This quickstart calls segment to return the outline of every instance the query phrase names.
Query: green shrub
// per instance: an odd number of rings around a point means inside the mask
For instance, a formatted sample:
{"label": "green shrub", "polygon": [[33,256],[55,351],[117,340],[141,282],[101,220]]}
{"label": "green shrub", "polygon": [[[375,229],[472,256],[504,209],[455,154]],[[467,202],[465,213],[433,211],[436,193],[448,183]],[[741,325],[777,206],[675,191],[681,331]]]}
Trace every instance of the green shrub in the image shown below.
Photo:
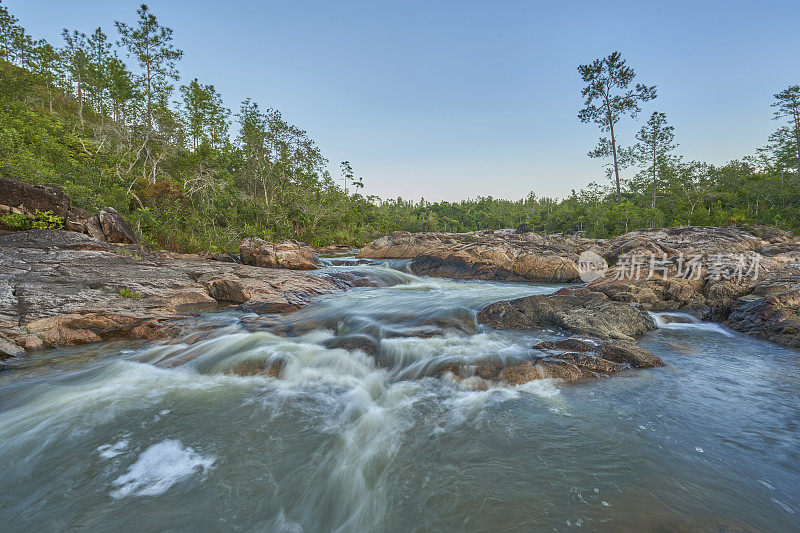
{"label": "green shrub", "polygon": [[64,221],[63,217],[53,214],[50,210],[43,212],[36,210],[34,214],[35,218],[32,222],[33,229],[41,230],[50,229],[64,229]]}
{"label": "green shrub", "polygon": [[133,298],[137,299],[142,297],[141,293],[138,292],[127,288],[121,288],[119,291],[119,296],[123,298]]}
{"label": "green shrub", "polygon": [[43,212],[36,210],[32,218],[23,214],[12,212],[0,215],[0,225],[14,230],[21,231],[32,229],[40,230],[53,229],[61,229],[65,226],[63,217],[54,214],[50,211]]}
{"label": "green shrub", "polygon": [[14,230],[19,230],[19,231],[31,229],[34,221],[22,214],[12,212],[0,215],[0,225]]}

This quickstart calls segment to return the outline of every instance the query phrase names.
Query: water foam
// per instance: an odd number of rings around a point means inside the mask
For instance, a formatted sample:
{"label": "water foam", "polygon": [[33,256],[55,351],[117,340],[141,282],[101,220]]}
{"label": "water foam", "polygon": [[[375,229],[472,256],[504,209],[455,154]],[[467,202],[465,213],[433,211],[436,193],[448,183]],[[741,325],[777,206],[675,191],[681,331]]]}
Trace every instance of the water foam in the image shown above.
{"label": "water foam", "polygon": [[120,455],[126,451],[129,445],[129,441],[126,439],[114,443],[101,445],[97,449],[101,458],[104,459],[110,459],[119,455]]}
{"label": "water foam", "polygon": [[151,446],[141,453],[125,474],[120,475],[112,484],[118,488],[111,491],[110,495],[114,498],[121,498],[131,496],[157,496],[164,493],[177,483],[181,482],[198,473],[205,473],[217,459],[213,456],[205,456],[198,454],[192,447],[185,447],[181,441],[176,439],[168,439]]}

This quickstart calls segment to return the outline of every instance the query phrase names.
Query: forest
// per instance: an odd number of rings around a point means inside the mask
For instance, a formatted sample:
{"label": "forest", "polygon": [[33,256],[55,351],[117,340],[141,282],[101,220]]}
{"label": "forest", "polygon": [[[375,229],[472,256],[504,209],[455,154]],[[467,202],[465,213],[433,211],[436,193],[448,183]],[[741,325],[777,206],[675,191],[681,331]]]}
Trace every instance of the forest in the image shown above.
{"label": "forest", "polygon": [[[797,231],[800,224],[800,86],[776,87],[772,109],[777,129],[754,153],[720,166],[681,157],[676,130],[662,110],[640,119],[643,104],[657,105],[657,88],[635,82],[636,74],[618,51],[578,67],[585,103],[576,118],[597,127],[603,137],[588,155],[601,161],[597,181],[563,199],[540,197],[533,191],[524,199],[510,200],[482,197],[453,203],[384,199],[364,194],[364,180],[346,160],[333,173],[323,151],[302,128],[289,122],[278,110],[246,98],[237,109],[227,109],[215,86],[179,72],[183,51],[175,47],[172,31],[144,4],[126,21],[87,32],[64,28],[61,43],[52,44],[31,35],[0,2],[0,176],[63,189],[78,207],[93,211],[108,205],[118,210],[150,246],[184,252],[236,250],[242,238],[295,239],[319,246],[335,243],[357,246],[393,230],[455,232],[516,227],[523,223],[533,231],[607,237],[638,228],[681,225],[733,225],[766,224]],[[620,139],[617,126],[623,120],[640,120],[641,128],[634,139]]]}

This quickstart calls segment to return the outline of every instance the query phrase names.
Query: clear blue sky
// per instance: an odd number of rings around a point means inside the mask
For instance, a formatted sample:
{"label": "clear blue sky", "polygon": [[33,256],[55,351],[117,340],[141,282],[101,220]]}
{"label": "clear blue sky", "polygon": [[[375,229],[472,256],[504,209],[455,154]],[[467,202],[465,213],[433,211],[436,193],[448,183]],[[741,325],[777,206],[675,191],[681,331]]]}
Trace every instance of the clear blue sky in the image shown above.
{"label": "clear blue sky", "polygon": [[[455,200],[480,195],[520,198],[532,190],[538,195],[563,196],[593,180],[604,180],[601,162],[585,157],[599,135],[593,126],[580,124],[575,115],[582,104],[577,66],[618,48],[638,72],[637,81],[658,85],[659,98],[646,106],[638,123],[627,120],[621,131],[622,143],[630,143],[641,120],[655,110],[664,111],[675,125],[679,150],[686,158],[722,162],[753,153],[777,126],[771,119],[771,94],[800,81],[800,2],[794,1],[553,2],[387,1],[354,2],[155,0],[147,2],[162,23],[175,29],[176,44],[186,52],[180,66],[183,79],[197,78],[217,86],[234,112],[245,96],[281,111],[285,118],[307,130],[336,170],[339,161],[350,159],[357,174],[365,177],[366,193],[395,197]],[[89,32],[99,25],[116,38],[113,20],[133,21],[139,2],[114,0],[4,0],[31,34],[59,44],[63,26]]]}

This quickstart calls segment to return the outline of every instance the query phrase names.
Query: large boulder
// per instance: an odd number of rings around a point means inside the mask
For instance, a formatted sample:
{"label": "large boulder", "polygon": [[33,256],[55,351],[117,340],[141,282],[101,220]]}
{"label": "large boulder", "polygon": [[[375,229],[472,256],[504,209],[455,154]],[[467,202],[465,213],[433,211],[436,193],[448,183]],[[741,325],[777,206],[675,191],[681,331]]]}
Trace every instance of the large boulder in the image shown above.
{"label": "large boulder", "polygon": [[598,337],[630,340],[636,335],[640,335],[654,328],[652,318],[630,305],[610,300],[605,294],[581,288],[563,290],[551,295],[534,295],[513,300],[497,302],[484,308],[478,315],[479,322],[494,327],[504,329],[529,329],[545,327],[555,327],[574,332]]}
{"label": "large boulder", "polygon": [[72,209],[70,198],[57,187],[43,187],[5,178],[1,178],[0,183],[0,204],[8,207],[21,209],[31,213],[36,211],[45,212],[50,212],[65,219],[72,218]]}
{"label": "large boulder", "polygon": [[269,268],[282,268],[294,270],[313,270],[319,267],[319,261],[313,249],[307,245],[291,240],[275,243],[265,241],[259,238],[248,238],[243,240],[240,246],[240,253],[243,264]]}
{"label": "large boulder", "polygon": [[105,242],[127,244],[138,244],[138,238],[132,229],[118,212],[114,208],[106,207],[99,212],[97,216],[104,238]]}

